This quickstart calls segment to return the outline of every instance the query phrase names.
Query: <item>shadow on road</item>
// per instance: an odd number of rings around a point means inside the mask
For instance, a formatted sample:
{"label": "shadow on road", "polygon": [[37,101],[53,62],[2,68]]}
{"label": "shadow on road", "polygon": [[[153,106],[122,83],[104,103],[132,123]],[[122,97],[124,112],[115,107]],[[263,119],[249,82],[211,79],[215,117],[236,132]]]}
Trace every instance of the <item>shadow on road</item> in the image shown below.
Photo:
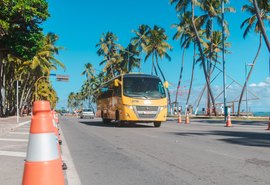
{"label": "shadow on road", "polygon": [[224,136],[224,138],[218,139],[217,140],[232,144],[236,144],[246,146],[265,147],[270,147],[270,134],[268,133],[259,133],[249,132],[227,131],[207,131],[209,132],[204,132],[198,133],[200,132],[195,133],[189,132],[191,133],[174,133],[181,136],[188,136],[192,135],[205,136],[213,135],[220,136]]}
{"label": "shadow on road", "polygon": [[85,121],[80,121],[78,122],[89,126],[104,127],[111,127],[116,128],[114,127],[123,128],[153,128],[153,126],[151,125],[145,125],[134,123],[121,123],[121,125],[119,125],[115,122],[113,122],[106,124],[101,121],[91,120],[83,120]]}
{"label": "shadow on road", "polygon": [[[258,126],[263,126],[268,124],[268,122],[264,121],[259,121],[243,120],[232,120],[232,124],[235,125],[233,124],[238,125],[248,125],[253,126],[251,125]],[[216,123],[220,124],[224,124],[225,126],[224,120],[218,120],[204,119],[200,120],[194,119],[194,121],[201,123],[210,123],[211,125],[211,123],[215,124],[213,123],[218,124]]]}

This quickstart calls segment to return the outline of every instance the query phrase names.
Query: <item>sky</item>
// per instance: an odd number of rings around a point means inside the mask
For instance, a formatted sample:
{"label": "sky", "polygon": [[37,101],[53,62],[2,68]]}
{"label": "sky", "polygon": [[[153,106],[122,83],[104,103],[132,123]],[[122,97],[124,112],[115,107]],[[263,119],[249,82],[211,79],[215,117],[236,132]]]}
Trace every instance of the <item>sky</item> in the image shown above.
{"label": "sky", "polygon": [[[57,82],[51,76],[51,80],[59,98],[57,108],[67,107],[67,99],[70,92],[79,92],[85,78],[81,74],[86,63],[92,63],[97,71],[102,70],[103,66],[98,65],[103,59],[96,54],[97,50],[95,46],[99,41],[102,34],[111,31],[118,37],[118,43],[125,47],[127,46],[134,34],[131,30],[136,30],[142,24],[146,24],[151,26],[156,25],[163,27],[169,37],[168,42],[174,49],[168,52],[172,59],[170,62],[165,57],[159,62],[170,85],[169,89],[174,95],[180,72],[182,50],[178,41],[174,41],[172,38],[176,31],[171,25],[179,22],[174,7],[169,4],[169,0],[113,0],[115,1],[107,0],[100,1],[86,0],[75,1],[69,0],[48,0],[49,6],[50,17],[42,26],[45,33],[52,32],[56,33],[59,37],[58,46],[63,46],[64,48],[56,58],[63,62],[66,66],[66,70],[59,69],[51,73],[67,75],[71,76],[69,82]],[[229,24],[230,33],[229,38],[231,54],[227,54],[225,57],[227,72],[227,85],[231,84],[227,91],[227,101],[238,100],[241,90],[241,85],[243,85],[245,80],[245,66],[253,61],[259,45],[259,36],[251,32],[246,39],[243,39],[243,32],[240,28],[241,23],[249,16],[241,11],[242,4],[248,2],[248,0],[239,0],[225,6],[231,6],[236,9],[236,13],[226,13],[225,18]],[[263,40],[261,51],[248,84],[248,110],[255,111],[270,111],[270,96],[269,59],[269,53]],[[180,102],[183,106],[188,92],[191,73],[192,57],[193,53],[192,48],[186,50],[183,78],[179,96]],[[194,84],[191,95],[190,104],[196,107],[199,95],[202,90],[205,83],[202,69],[197,64],[195,68]],[[222,75],[219,75],[213,83],[213,89],[215,97],[219,95],[222,90]],[[151,61],[142,62],[142,73],[151,73]],[[216,99],[218,103],[223,102],[223,94]],[[198,107],[205,107],[205,99],[204,97]],[[270,30],[267,26],[267,33],[269,39],[270,37]],[[241,109],[245,109],[245,102],[243,102]],[[222,68],[222,64],[218,64],[218,68]],[[251,68],[247,65],[247,69]]]}

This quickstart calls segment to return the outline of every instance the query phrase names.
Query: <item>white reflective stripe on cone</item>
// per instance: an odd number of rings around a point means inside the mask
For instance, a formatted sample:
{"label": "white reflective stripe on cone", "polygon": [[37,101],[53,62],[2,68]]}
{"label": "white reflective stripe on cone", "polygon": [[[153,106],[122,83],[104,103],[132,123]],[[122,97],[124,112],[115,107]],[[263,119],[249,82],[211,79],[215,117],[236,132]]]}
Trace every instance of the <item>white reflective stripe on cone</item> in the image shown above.
{"label": "white reflective stripe on cone", "polygon": [[57,140],[54,133],[43,133],[41,134],[30,134],[29,138],[28,149],[26,159],[26,161],[32,162],[41,161],[46,161],[55,160],[59,158],[58,150],[57,145]]}

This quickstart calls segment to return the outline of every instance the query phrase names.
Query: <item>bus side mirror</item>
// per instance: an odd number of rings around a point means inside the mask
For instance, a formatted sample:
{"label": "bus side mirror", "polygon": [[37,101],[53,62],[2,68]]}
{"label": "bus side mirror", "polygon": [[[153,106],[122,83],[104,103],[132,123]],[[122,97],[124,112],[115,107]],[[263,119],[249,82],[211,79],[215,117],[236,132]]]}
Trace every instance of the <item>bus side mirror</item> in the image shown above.
{"label": "bus side mirror", "polygon": [[169,85],[168,81],[165,81],[163,84],[163,86],[167,89]]}
{"label": "bus side mirror", "polygon": [[120,85],[121,85],[121,81],[117,79],[115,79],[114,82],[114,86],[117,87]]}

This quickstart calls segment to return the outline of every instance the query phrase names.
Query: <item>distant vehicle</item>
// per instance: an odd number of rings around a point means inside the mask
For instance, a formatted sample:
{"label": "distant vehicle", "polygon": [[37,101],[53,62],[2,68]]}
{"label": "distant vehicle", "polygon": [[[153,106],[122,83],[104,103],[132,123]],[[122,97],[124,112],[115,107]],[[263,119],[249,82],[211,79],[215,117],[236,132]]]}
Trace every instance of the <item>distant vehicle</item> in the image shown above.
{"label": "distant vehicle", "polygon": [[97,99],[97,114],[102,118],[104,123],[108,123],[114,120],[119,124],[122,122],[130,122],[136,123],[140,122],[147,123],[154,123],[154,127],[160,127],[161,123],[162,122],[166,121],[167,113],[167,100],[165,90],[167,87],[167,83],[162,84],[161,80],[157,76],[142,74],[123,74],[116,77],[105,83],[100,87],[99,92]]}
{"label": "distant vehicle", "polygon": [[94,113],[92,109],[84,109],[79,113],[79,117],[82,119],[87,118],[94,119]]}

